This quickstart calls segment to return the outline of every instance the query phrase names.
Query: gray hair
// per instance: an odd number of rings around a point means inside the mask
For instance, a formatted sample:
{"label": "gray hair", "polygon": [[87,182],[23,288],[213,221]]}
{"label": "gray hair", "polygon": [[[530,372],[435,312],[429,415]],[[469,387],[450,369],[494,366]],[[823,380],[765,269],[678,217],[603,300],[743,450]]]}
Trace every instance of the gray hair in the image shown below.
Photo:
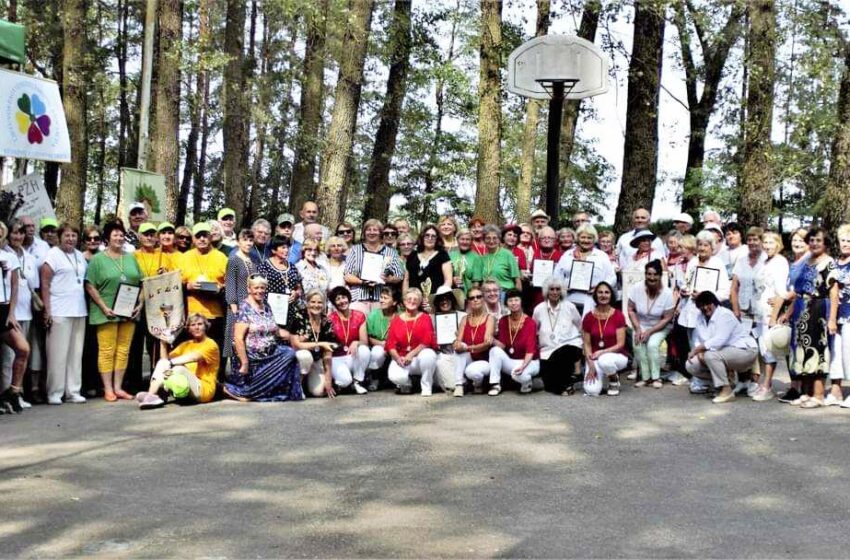
{"label": "gray hair", "polygon": [[564,281],[560,277],[552,275],[543,282],[542,289],[542,293],[544,300],[548,299],[549,292],[551,287],[560,287],[561,291],[561,300],[565,299],[566,295],[566,287]]}
{"label": "gray hair", "polygon": [[593,225],[589,224],[584,224],[576,229],[576,235],[578,236],[584,233],[591,235],[595,244],[598,239],[598,234],[596,229]]}
{"label": "gray hair", "polygon": [[576,235],[576,231],[574,229],[567,227],[563,227],[557,231],[557,237],[559,237],[563,234],[567,233],[571,234],[575,239]]}
{"label": "gray hair", "polygon": [[258,218],[260,219],[255,220],[252,225],[252,230],[255,229],[260,226],[264,226],[269,229],[270,232],[272,230],[271,223],[267,220],[263,218]]}
{"label": "gray hair", "polygon": [[715,234],[712,230],[704,229],[699,232],[696,236],[696,243],[703,242],[710,244],[712,251],[714,251],[716,247],[717,242],[717,238]]}
{"label": "gray hair", "polygon": [[304,302],[309,302],[314,296],[318,296],[321,298],[323,307],[327,305],[327,298],[325,292],[322,290],[317,288],[313,288],[306,293],[304,297]]}
{"label": "gray hair", "polygon": [[499,227],[492,224],[488,224],[483,227],[483,234],[485,237],[489,234],[496,234],[501,240],[501,231]]}

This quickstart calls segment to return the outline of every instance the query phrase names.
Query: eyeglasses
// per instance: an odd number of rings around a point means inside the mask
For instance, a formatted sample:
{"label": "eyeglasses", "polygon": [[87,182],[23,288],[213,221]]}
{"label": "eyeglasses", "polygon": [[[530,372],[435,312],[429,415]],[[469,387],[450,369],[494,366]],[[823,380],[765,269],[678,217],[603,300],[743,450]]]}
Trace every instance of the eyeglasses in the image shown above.
{"label": "eyeglasses", "polygon": [[561,290],[561,288],[559,287],[553,286],[549,288],[549,291],[556,291],[560,292]]}
{"label": "eyeglasses", "polygon": [[200,232],[194,235],[194,237],[198,239],[206,238],[210,237],[210,234],[207,232]]}
{"label": "eyeglasses", "polygon": [[346,229],[342,230],[337,230],[337,235],[353,235],[354,231],[350,229]]}
{"label": "eyeglasses", "polygon": [[384,237],[397,237],[398,235],[398,233],[393,231],[384,231],[383,234]]}
{"label": "eyeglasses", "polygon": [[422,235],[423,239],[436,239],[437,235],[432,233]]}
{"label": "eyeglasses", "polygon": [[86,238],[87,243],[88,242],[99,242],[101,241],[101,237],[99,236],[90,236]]}
{"label": "eyeglasses", "polygon": [[474,301],[483,299],[483,295],[476,295],[472,296],[472,295],[467,298],[470,301]]}
{"label": "eyeglasses", "polygon": [[189,241],[191,240],[191,236],[185,235],[179,235],[178,234],[177,239],[185,241]]}
{"label": "eyeglasses", "polygon": [[155,231],[147,231],[141,234],[144,236],[156,236],[157,232]]}
{"label": "eyeglasses", "polygon": [[235,216],[230,215],[226,215],[226,216],[221,217],[219,221],[233,221],[235,220]]}

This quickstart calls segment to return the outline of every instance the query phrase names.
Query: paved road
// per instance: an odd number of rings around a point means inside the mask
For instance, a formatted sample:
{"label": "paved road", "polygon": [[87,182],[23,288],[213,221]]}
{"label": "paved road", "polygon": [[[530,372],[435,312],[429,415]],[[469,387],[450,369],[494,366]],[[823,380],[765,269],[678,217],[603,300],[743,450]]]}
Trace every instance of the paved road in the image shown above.
{"label": "paved road", "polygon": [[834,409],[806,411],[773,402],[760,404],[744,400],[721,406],[667,385],[663,390],[625,388],[619,397],[559,397],[548,394],[425,398],[384,393],[284,404],[243,404],[227,402],[140,412],[131,403],[42,406],[16,417],[0,416],[0,488],[3,494],[0,522],[0,556],[203,557],[225,558],[284,557],[845,557],[850,452],[850,411]]}

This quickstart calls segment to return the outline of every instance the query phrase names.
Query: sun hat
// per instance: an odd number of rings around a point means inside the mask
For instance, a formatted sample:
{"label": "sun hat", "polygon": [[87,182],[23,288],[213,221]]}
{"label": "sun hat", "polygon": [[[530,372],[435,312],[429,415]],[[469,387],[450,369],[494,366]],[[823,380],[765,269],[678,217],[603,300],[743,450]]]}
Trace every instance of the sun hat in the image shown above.
{"label": "sun hat", "polygon": [[633,237],[629,244],[633,248],[637,248],[642,241],[647,240],[651,242],[655,240],[657,236],[652,232],[648,230],[644,230],[636,233]]}
{"label": "sun hat", "polygon": [[783,356],[789,354],[791,335],[791,329],[789,325],[775,325],[769,329],[765,335],[765,346],[768,351],[775,356]]}

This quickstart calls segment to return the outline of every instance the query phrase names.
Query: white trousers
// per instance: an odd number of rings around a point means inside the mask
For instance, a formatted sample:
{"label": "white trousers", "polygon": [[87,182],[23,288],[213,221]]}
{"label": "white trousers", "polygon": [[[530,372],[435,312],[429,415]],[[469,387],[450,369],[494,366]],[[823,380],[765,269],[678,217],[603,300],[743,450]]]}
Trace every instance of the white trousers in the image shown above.
{"label": "white trousers", "polygon": [[410,377],[414,375],[421,375],[421,385],[423,393],[429,393],[432,389],[432,384],[437,362],[437,356],[433,349],[426,348],[419,352],[410,364],[405,367],[401,367],[394,359],[390,364],[388,370],[388,377],[391,382],[399,387],[409,387],[412,383]]}
{"label": "white trousers", "polygon": [[384,364],[386,360],[386,352],[383,346],[376,345],[371,347],[370,352],[370,356],[369,363],[367,369],[372,370],[380,369]]}
{"label": "white trousers", "polygon": [[[358,349],[358,357],[346,356],[332,358],[331,369],[331,375],[334,382],[341,389],[350,386],[354,380],[363,381],[365,374],[365,367],[368,362],[368,348],[361,345]],[[321,360],[314,360],[312,352],[305,350],[297,350],[296,356],[302,375],[307,378],[303,384],[309,394],[316,397],[320,397],[324,395],[323,369]]]}
{"label": "white trousers", "polygon": [[484,376],[489,374],[490,370],[490,365],[488,361],[484,360],[477,360],[473,361],[470,352],[465,352],[455,355],[455,385],[462,385],[465,378],[469,379],[476,386],[481,386],[483,383]]}
{"label": "white trousers", "polygon": [[47,380],[47,399],[59,399],[65,396],[79,395],[81,390],[82,358],[86,321],[86,317],[53,317],[53,322],[47,334],[47,355],[48,359]]}
{"label": "white trousers", "polygon": [[609,353],[601,354],[597,360],[592,361],[597,378],[595,382],[589,382],[587,378],[588,367],[585,368],[585,378],[583,384],[583,388],[584,392],[590,395],[597,396],[601,393],[603,386],[603,378],[617,373],[628,365],[628,359],[626,355],[619,353]]}
{"label": "white trousers", "polygon": [[539,360],[532,360],[519,375],[513,375],[513,370],[522,365],[523,360],[513,359],[501,348],[494,346],[489,353],[489,370],[490,372],[489,381],[491,385],[496,385],[500,384],[502,374],[510,374],[514,380],[522,384],[530,383],[533,377],[538,375],[540,370],[540,364]]}
{"label": "white trousers", "polygon": [[850,380],[850,323],[838,324],[838,332],[833,336],[833,340],[829,378],[832,380]]}

